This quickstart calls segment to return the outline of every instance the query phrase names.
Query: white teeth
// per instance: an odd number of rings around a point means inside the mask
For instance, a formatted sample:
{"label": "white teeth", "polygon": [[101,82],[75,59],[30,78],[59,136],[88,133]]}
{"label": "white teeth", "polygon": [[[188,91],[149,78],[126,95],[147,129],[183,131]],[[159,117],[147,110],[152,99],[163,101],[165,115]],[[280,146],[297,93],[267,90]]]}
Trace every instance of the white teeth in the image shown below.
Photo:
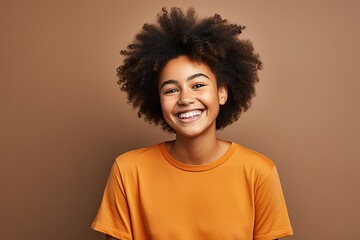
{"label": "white teeth", "polygon": [[193,116],[198,116],[202,113],[201,112],[200,110],[195,110],[193,111],[182,113],[179,114],[179,118],[183,119],[188,118],[195,117]]}

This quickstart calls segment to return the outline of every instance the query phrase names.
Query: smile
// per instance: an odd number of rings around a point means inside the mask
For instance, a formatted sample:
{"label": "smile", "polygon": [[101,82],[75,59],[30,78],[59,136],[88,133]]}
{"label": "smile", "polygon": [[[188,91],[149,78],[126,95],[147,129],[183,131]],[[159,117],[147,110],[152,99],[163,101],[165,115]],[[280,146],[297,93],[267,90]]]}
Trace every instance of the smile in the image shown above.
{"label": "smile", "polygon": [[192,111],[181,113],[179,113],[178,116],[180,119],[188,119],[190,118],[199,116],[202,112],[203,111],[198,110],[194,110]]}

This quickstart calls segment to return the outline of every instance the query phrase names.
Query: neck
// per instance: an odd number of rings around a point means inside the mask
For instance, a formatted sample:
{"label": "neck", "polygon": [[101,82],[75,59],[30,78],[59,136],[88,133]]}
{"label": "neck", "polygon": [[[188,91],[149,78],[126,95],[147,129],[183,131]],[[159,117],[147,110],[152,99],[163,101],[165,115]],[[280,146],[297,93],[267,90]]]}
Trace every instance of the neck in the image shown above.
{"label": "neck", "polygon": [[193,165],[197,165],[209,163],[221,157],[225,153],[229,146],[229,143],[223,141],[216,138],[216,131],[210,135],[206,136],[203,135],[195,137],[190,138],[182,136],[176,136],[176,140],[168,144],[168,149],[170,154],[177,160],[184,163]]}

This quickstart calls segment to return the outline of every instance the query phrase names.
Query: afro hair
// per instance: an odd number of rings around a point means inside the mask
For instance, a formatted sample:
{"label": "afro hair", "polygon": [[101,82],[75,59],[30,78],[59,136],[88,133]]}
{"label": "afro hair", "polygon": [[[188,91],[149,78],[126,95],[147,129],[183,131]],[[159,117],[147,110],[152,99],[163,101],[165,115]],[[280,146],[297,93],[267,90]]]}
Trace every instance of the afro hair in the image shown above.
{"label": "afro hair", "polygon": [[251,100],[255,94],[255,83],[259,80],[257,72],[262,68],[262,63],[254,50],[252,43],[248,40],[242,40],[238,38],[245,27],[235,24],[229,24],[227,20],[216,14],[211,18],[198,19],[193,8],[189,8],[185,13],[179,8],[173,7],[169,13],[165,7],[157,18],[157,24],[145,24],[132,43],[128,45],[126,50],[122,50],[120,54],[124,56],[123,64],[117,68],[118,83],[127,94],[128,102],[132,104],[134,108],[138,108],[138,116],[155,125],[161,125],[163,129],[173,133],[171,128],[166,122],[162,113],[157,85],[159,74],[163,66],[170,60],[179,56],[184,55],[195,61],[207,64],[215,74],[219,86],[226,86],[228,90],[228,98],[226,104],[220,106],[219,114],[216,120],[216,129],[222,129],[237,120],[242,112],[247,110],[251,104]]}

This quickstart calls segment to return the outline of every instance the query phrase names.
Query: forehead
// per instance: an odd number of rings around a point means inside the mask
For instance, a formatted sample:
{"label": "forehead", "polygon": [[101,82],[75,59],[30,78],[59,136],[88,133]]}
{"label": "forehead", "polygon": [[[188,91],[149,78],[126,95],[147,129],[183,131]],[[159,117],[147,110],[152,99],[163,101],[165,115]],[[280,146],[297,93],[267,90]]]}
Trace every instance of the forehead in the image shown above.
{"label": "forehead", "polygon": [[190,76],[198,73],[202,73],[208,76],[212,80],[216,80],[213,72],[209,66],[205,63],[201,62],[197,62],[193,60],[186,56],[180,56],[178,57],[170,60],[165,64],[160,72],[159,79],[159,83],[160,85],[163,81],[170,80],[178,80],[178,81],[186,79]]}

